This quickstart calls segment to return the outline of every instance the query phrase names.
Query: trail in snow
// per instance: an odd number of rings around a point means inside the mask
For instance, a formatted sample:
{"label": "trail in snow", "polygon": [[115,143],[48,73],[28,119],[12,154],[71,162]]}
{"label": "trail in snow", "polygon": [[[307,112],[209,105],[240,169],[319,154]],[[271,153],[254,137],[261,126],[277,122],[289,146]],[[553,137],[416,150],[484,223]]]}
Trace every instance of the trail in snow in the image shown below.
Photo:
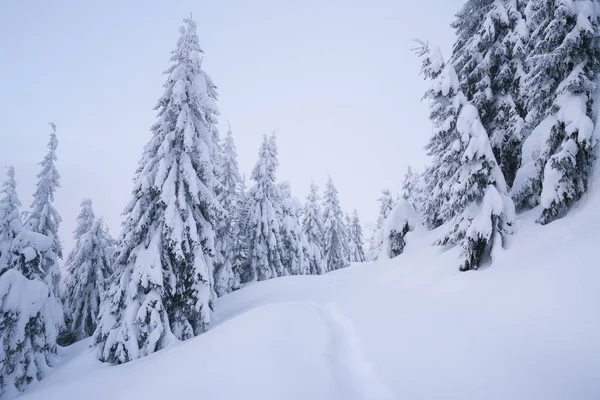
{"label": "trail in snow", "polygon": [[364,358],[360,345],[360,341],[351,320],[342,313],[334,303],[329,303],[323,306],[319,306],[319,310],[328,328],[330,337],[329,354],[333,375],[339,390],[339,399],[344,400],[390,400],[394,399],[390,392],[376,375],[373,365]]}

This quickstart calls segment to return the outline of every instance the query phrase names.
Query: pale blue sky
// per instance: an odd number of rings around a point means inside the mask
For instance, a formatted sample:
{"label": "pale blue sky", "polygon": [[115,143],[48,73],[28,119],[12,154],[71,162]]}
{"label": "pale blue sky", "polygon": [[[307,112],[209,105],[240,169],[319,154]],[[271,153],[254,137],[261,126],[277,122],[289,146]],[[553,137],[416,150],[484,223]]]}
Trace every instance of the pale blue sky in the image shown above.
{"label": "pale blue sky", "polygon": [[219,88],[222,135],[231,122],[243,172],[248,174],[254,164],[262,135],[277,128],[280,158],[279,179],[291,181],[293,194],[304,201],[311,178],[322,187],[328,173],[334,178],[344,210],[357,209],[365,224],[377,218],[376,199],[384,186],[399,192],[403,175],[409,163],[419,168],[427,161],[422,148],[431,133],[426,103],[420,101],[427,84],[418,76],[420,63],[411,52],[413,37],[437,43],[448,56],[454,36],[449,25],[463,0],[381,0],[359,1],[344,0],[168,1],[53,1],[5,0],[0,2],[0,109],[2,113],[0,165],[15,165],[23,208],[29,207],[39,163],[45,153],[50,120],[57,124],[59,168],[63,184],[56,197],[56,205],[63,218],[60,237],[69,249],[81,198],[92,198],[96,214],[104,216],[115,236],[120,232],[121,212],[130,198],[133,174],[155,117],[153,106],[161,93],[164,76],[160,73],[168,67],[169,51],[175,47],[181,20],[192,11],[205,55],[204,67]]}

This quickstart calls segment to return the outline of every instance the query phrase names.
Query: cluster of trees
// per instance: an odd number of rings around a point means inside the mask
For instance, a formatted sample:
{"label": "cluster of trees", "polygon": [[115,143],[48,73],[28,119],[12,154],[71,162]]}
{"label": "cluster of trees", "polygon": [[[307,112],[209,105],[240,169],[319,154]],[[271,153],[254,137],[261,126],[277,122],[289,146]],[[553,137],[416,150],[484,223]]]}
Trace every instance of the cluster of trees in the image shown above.
{"label": "cluster of trees", "polygon": [[19,394],[31,382],[41,379],[57,351],[57,344],[69,343],[92,336],[99,360],[111,363],[124,363],[159,350],[175,340],[186,340],[209,329],[215,298],[237,289],[244,283],[289,275],[321,274],[364,260],[362,229],[356,210],[352,216],[342,213],[335,184],[329,177],[322,202],[314,183],[304,206],[291,194],[290,184],[276,181],[278,161],[275,135],[264,136],[251,177],[253,184],[248,190],[240,174],[231,127],[222,141],[217,128],[218,111],[216,86],[201,67],[202,55],[193,19],[186,19],[168,70],[164,93],[156,106],[158,116],[136,172],[131,202],[126,207],[122,233],[117,241],[111,238],[105,223],[94,215],[91,199],[83,199],[74,234],[75,246],[66,258],[62,280],[59,267],[62,251],[58,230],[61,219],[53,204],[55,191],[59,186],[59,175],[55,167],[57,142],[54,124],[30,213],[22,215],[16,189],[14,169],[9,167],[0,201],[0,394]]}
{"label": "cluster of trees", "polygon": [[[482,263],[492,260],[495,250],[502,246],[503,238],[510,233],[515,213],[539,206],[541,213],[537,221],[546,224],[564,216],[575,202],[586,192],[595,157],[595,96],[600,68],[600,2],[596,0],[498,0],[469,0],[458,14],[453,25],[457,34],[450,61],[445,61],[439,50],[421,42],[415,51],[422,61],[422,75],[432,83],[425,95],[430,104],[430,116],[434,129],[426,149],[432,161],[421,174],[407,172],[403,187],[403,197],[414,206],[423,224],[430,229],[441,227],[437,245],[459,245],[462,249],[461,270],[477,269]],[[381,208],[376,230],[381,228],[394,200],[385,191],[380,201]],[[372,239],[370,257],[378,255],[381,241]]]}

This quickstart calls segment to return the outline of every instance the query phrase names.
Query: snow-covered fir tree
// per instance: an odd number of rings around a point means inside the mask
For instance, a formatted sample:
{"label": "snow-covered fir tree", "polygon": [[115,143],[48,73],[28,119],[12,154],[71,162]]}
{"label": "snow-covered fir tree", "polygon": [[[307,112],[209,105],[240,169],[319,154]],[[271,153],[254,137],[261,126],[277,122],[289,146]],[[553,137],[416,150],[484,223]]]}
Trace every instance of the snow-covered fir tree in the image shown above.
{"label": "snow-covered fir tree", "polygon": [[286,271],[282,262],[281,218],[283,214],[281,202],[281,194],[276,181],[276,169],[278,165],[277,151],[273,134],[270,138],[265,134],[259,152],[259,157],[250,177],[255,183],[249,190],[246,197],[246,211],[243,235],[246,237],[248,253],[244,269],[242,280],[246,282],[257,280],[265,280],[285,275]]}
{"label": "snow-covered fir tree", "polygon": [[323,226],[322,213],[320,203],[320,198],[318,192],[318,188],[313,181],[310,186],[310,191],[307,197],[302,218],[302,230],[306,239],[307,245],[307,250],[306,254],[308,265],[308,273],[313,275],[326,273],[326,266],[324,257]]}
{"label": "snow-covered fir tree", "polygon": [[375,260],[381,251],[381,229],[386,218],[395,205],[395,201],[389,189],[385,188],[380,196],[377,200],[379,204],[379,212],[373,232],[369,241],[369,245],[368,260]]}
{"label": "snow-covered fir tree", "polygon": [[525,90],[528,94],[527,101],[527,122],[534,130],[523,145],[523,161],[512,190],[513,199],[519,209],[531,207],[541,203],[542,213],[537,222],[546,224],[561,216],[586,192],[594,158],[595,139],[593,135],[594,128],[593,115],[593,91],[597,88],[596,80],[600,67],[599,5],[597,1],[575,1],[559,0],[552,2],[533,0],[528,3],[526,12],[528,22],[532,30],[531,51],[527,59],[529,70],[525,80]]}
{"label": "snow-covered fir tree", "polygon": [[418,175],[414,173],[411,166],[409,165],[403,179],[402,188],[402,197],[412,203],[415,198],[415,189],[416,191],[415,184],[416,184],[415,179]]}
{"label": "snow-covered fir tree", "polygon": [[9,166],[6,180],[3,185],[0,203],[0,233],[2,242],[2,254],[0,258],[0,397],[15,397],[31,383],[39,380],[45,375],[57,350],[56,341],[60,327],[64,324],[61,303],[43,278],[47,275],[42,263],[48,256],[53,257],[53,239],[44,235],[27,230],[23,227],[19,213],[20,203],[17,196],[13,168]]}
{"label": "snow-covered fir tree", "polygon": [[457,30],[457,38],[451,62],[454,66],[461,84],[461,88],[469,101],[478,109],[482,124],[488,133],[492,148],[507,182],[512,184],[518,167],[520,163],[521,147],[525,134],[525,108],[523,94],[521,87],[525,74],[524,66],[529,30],[522,13],[526,2],[522,0],[468,0],[452,25]]}
{"label": "snow-covered fir tree", "polygon": [[47,145],[48,151],[40,165],[42,170],[37,174],[38,180],[31,209],[26,221],[27,229],[51,238],[52,242],[52,251],[43,254],[42,267],[46,275],[45,279],[49,285],[55,296],[59,296],[60,271],[58,259],[62,258],[62,247],[58,233],[59,226],[62,220],[58,212],[53,205],[55,192],[60,186],[60,176],[54,162],[57,160],[56,152],[58,144],[55,124],[50,123],[52,131]]}
{"label": "snow-covered fir tree", "polygon": [[217,192],[220,203],[226,213],[217,230],[216,248],[217,252],[215,263],[215,291],[219,297],[239,288],[240,281],[233,267],[236,261],[236,245],[239,233],[240,208],[243,195],[242,179],[240,175],[235,144],[230,126],[222,144],[222,150],[220,178],[220,185]]}
{"label": "snow-covered fir tree", "polygon": [[493,253],[502,246],[503,235],[509,233],[511,224],[514,219],[514,205],[506,193],[507,189],[501,170],[497,164],[489,142],[487,133],[481,123],[477,110],[466,98],[460,89],[459,81],[453,66],[445,63],[439,49],[431,49],[423,42],[417,51],[423,62],[422,69],[423,75],[433,83],[426,95],[431,105],[431,119],[434,126],[434,133],[427,147],[433,159],[428,171],[432,196],[436,200],[437,216],[447,226],[444,233],[435,243],[439,245],[460,245],[462,249],[461,270],[477,269],[482,263],[493,257]]}
{"label": "snow-covered fir tree", "polygon": [[214,165],[216,144],[214,120],[217,113],[214,85],[202,69],[202,54],[193,20],[185,19],[176,48],[171,58],[173,64],[166,72],[165,90],[156,107],[158,111],[157,121],[151,128],[152,136],[144,150],[135,179],[132,199],[125,211],[125,222],[116,253],[115,275],[102,309],[94,340],[100,360],[112,363],[124,363],[159,350],[174,340],[186,340],[207,330],[211,322],[211,305],[214,298],[213,281],[213,266],[215,227],[223,212],[215,193],[218,184],[215,173],[219,166]]}
{"label": "snow-covered fir tree", "polygon": [[323,200],[323,238],[324,258],[328,272],[349,266],[349,260],[346,258],[348,253],[345,232],[343,216],[338,197],[338,192],[331,177],[328,177]]}
{"label": "snow-covered fir tree", "polygon": [[346,221],[347,231],[347,236],[349,260],[351,262],[363,262],[366,260],[364,248],[364,241],[362,228],[357,211],[354,209],[352,216],[347,215]]}
{"label": "snow-covered fir tree", "polygon": [[20,213],[19,212],[21,205],[16,190],[16,184],[14,167],[10,166],[7,169],[6,178],[2,186],[2,197],[0,200],[0,266],[3,265],[3,255],[5,255],[13,240],[16,236],[21,225]]}
{"label": "snow-covered fir tree", "polygon": [[281,225],[281,229],[282,251],[281,255],[283,264],[288,274],[293,275],[308,274],[309,268],[305,253],[308,244],[304,235],[300,221],[300,215],[302,207],[298,199],[292,197],[290,184],[287,181],[279,184],[282,202],[281,201],[283,215]]}
{"label": "snow-covered fir tree", "polygon": [[67,272],[64,281],[63,301],[68,334],[71,340],[76,341],[92,336],[97,326],[101,303],[108,288],[109,279],[113,272],[111,263],[114,250],[114,243],[103,220],[95,218],[91,200],[85,198],[81,204],[81,210],[77,220],[77,225],[74,235],[76,242],[74,247],[67,257],[65,265]]}
{"label": "snow-covered fir tree", "polygon": [[245,266],[248,258],[248,247],[249,241],[246,235],[247,231],[248,201],[248,189],[246,183],[246,176],[243,174],[240,189],[240,196],[237,211],[238,215],[237,234],[234,239],[233,258],[232,266],[233,272],[236,278],[241,284]]}

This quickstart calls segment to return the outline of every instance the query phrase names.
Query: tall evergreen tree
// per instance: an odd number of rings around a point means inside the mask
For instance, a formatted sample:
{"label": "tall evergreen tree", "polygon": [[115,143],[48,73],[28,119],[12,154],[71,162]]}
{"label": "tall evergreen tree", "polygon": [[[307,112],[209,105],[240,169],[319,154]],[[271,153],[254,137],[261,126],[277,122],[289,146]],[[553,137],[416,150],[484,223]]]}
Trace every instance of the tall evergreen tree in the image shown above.
{"label": "tall evergreen tree", "polygon": [[108,288],[109,279],[113,272],[111,263],[114,249],[114,241],[110,236],[107,228],[102,219],[96,219],[92,207],[92,202],[88,199],[84,199],[81,204],[81,210],[77,220],[77,225],[74,235],[76,241],[75,246],[68,256],[65,265],[67,272],[64,282],[64,288],[63,301],[67,326],[67,331],[71,339],[77,341],[87,337],[92,336],[97,326],[101,303]]}
{"label": "tall evergreen tree", "polygon": [[281,255],[283,264],[288,274],[293,275],[308,274],[309,267],[306,258],[305,252],[307,244],[300,222],[300,213],[303,207],[297,199],[292,197],[290,184],[287,182],[279,184],[282,202],[282,210],[283,214],[281,226],[282,251]]}
{"label": "tall evergreen tree", "polygon": [[275,175],[278,164],[274,135],[270,138],[265,135],[259,151],[259,158],[251,174],[251,178],[256,183],[248,191],[246,202],[247,212],[244,228],[244,234],[248,242],[248,255],[244,271],[243,281],[265,280],[285,275],[286,271],[282,262],[281,216],[282,216],[281,194],[279,188],[275,182]]}
{"label": "tall evergreen tree", "polygon": [[431,174],[432,195],[436,198],[438,208],[437,213],[442,222],[447,223],[445,232],[435,243],[439,245],[460,245],[462,249],[462,257],[461,270],[477,269],[481,263],[492,257],[496,249],[502,246],[502,236],[508,233],[514,217],[514,205],[506,193],[506,185],[502,174],[492,151],[487,134],[480,121],[477,110],[466,98],[460,89],[458,78],[452,65],[446,64],[439,50],[433,50],[423,43],[417,51],[423,62],[422,72],[426,78],[432,80],[432,88],[425,94],[431,103],[431,119],[434,125],[434,133],[427,148],[433,157],[432,163],[428,170]]}
{"label": "tall evergreen tree", "polygon": [[248,251],[249,242],[247,226],[249,211],[248,192],[245,173],[242,177],[240,192],[240,197],[237,209],[238,213],[237,235],[235,237],[233,252],[234,253],[232,268],[235,276],[241,284],[245,270],[244,270],[248,257],[249,249]]}
{"label": "tall evergreen tree", "polygon": [[53,356],[57,351],[56,339],[60,328],[64,322],[60,302],[44,280],[46,273],[43,269],[43,260],[54,257],[52,250],[54,244],[52,238],[23,228],[19,213],[20,203],[17,196],[13,168],[9,167],[6,181],[4,182],[0,202],[0,229],[3,250],[0,259],[0,397],[15,397],[31,383],[41,379],[47,371]]}
{"label": "tall evergreen tree", "polygon": [[364,242],[362,228],[357,212],[358,211],[354,210],[352,216],[348,216],[347,220],[348,232],[347,239],[348,237],[349,259],[350,262],[364,262],[366,259],[364,249]]}
{"label": "tall evergreen tree", "polygon": [[32,231],[46,236],[52,239],[52,251],[43,254],[42,267],[46,275],[46,280],[55,296],[59,296],[60,271],[58,260],[62,258],[62,247],[58,233],[59,226],[62,220],[58,212],[53,205],[55,192],[60,186],[60,176],[56,168],[55,163],[57,159],[56,154],[58,143],[55,124],[50,123],[52,130],[49,141],[47,146],[48,152],[40,164],[41,170],[37,176],[38,182],[33,196],[34,200],[31,206],[31,211],[28,215],[26,223],[28,229]]}
{"label": "tall evergreen tree", "polygon": [[239,233],[240,208],[243,195],[242,179],[239,172],[236,149],[233,138],[230,126],[222,145],[223,152],[221,161],[220,182],[218,197],[221,205],[227,214],[219,225],[217,232],[217,255],[215,265],[215,290],[219,297],[240,287],[239,277],[234,271],[233,266],[236,260],[235,248]]}
{"label": "tall evergreen tree", "polygon": [[313,182],[310,186],[310,192],[307,198],[302,219],[302,229],[307,242],[308,273],[313,275],[326,273],[326,266],[324,258],[324,249],[323,236],[324,232],[318,187]]}
{"label": "tall evergreen tree", "polygon": [[16,190],[16,184],[14,167],[10,166],[7,169],[6,179],[3,183],[2,188],[2,197],[0,200],[0,267],[4,262],[2,256],[8,257],[7,252],[18,232],[21,226],[21,220],[19,212],[21,205]]}
{"label": "tall evergreen tree", "polygon": [[454,47],[452,60],[465,95],[478,110],[482,124],[488,133],[491,145],[500,167],[508,183],[512,185],[520,160],[522,142],[525,136],[525,106],[521,86],[525,73],[524,62],[529,31],[522,13],[525,2],[521,0],[468,0],[452,26],[456,29],[458,39]]}
{"label": "tall evergreen tree", "polygon": [[328,271],[332,271],[349,266],[349,261],[346,257],[348,253],[344,227],[343,215],[338,198],[338,192],[331,177],[329,177],[326,186],[324,197],[323,213],[324,243],[324,257]]}
{"label": "tall evergreen tree", "polygon": [[395,205],[395,201],[389,189],[385,188],[380,196],[377,200],[379,204],[379,212],[373,232],[369,242],[369,251],[368,260],[375,260],[381,252],[382,237],[381,236],[381,229],[385,220]]}
{"label": "tall evergreen tree", "polygon": [[528,94],[527,103],[528,108],[527,123],[534,128],[523,147],[523,162],[513,186],[512,196],[518,208],[527,208],[541,203],[543,213],[537,222],[546,224],[566,213],[570,206],[586,192],[594,158],[595,139],[593,135],[594,125],[592,117],[593,103],[592,93],[596,88],[595,80],[600,69],[599,5],[597,1],[576,1],[558,0],[554,2],[531,0],[527,7],[527,18],[532,30],[531,51],[527,59],[529,70],[525,80],[525,90]]}
{"label": "tall evergreen tree", "polygon": [[125,210],[126,219],[117,250],[115,264],[116,274],[109,290],[108,301],[104,303],[94,339],[99,359],[111,363],[124,363],[159,350],[173,340],[186,340],[205,331],[211,323],[211,306],[214,295],[213,284],[213,266],[215,227],[223,212],[215,193],[218,183],[215,175],[216,143],[214,120],[217,112],[214,85],[202,69],[202,55],[193,19],[185,19],[176,48],[171,58],[173,64],[166,72],[165,92],[157,104],[157,121],[151,128],[152,136],[145,148],[136,175],[132,200]]}

